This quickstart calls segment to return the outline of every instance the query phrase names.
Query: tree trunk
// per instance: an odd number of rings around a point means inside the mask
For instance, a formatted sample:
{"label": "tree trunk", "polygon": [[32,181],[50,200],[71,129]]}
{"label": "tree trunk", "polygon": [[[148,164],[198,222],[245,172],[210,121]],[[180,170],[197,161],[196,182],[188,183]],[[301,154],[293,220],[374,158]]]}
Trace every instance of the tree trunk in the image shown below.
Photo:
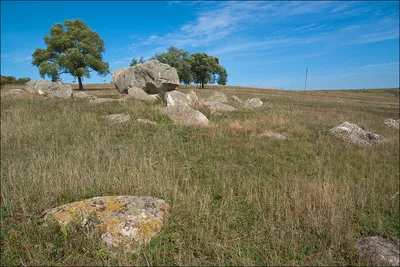
{"label": "tree trunk", "polygon": [[83,86],[81,77],[79,76],[78,75],[79,89],[79,90],[83,90]]}
{"label": "tree trunk", "polygon": [[204,89],[204,83],[202,81],[201,86],[201,88]]}

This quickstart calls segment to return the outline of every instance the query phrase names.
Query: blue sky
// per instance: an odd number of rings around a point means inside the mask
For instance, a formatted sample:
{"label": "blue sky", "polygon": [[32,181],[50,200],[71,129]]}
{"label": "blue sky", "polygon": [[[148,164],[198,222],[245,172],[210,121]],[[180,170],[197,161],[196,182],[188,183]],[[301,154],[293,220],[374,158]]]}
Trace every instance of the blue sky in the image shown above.
{"label": "blue sky", "polygon": [[[164,52],[172,45],[190,52],[204,52],[219,58],[221,65],[225,66],[228,72],[228,85],[232,85],[294,89],[304,89],[305,69],[309,69],[307,89],[334,89],[399,87],[399,2],[367,1],[295,1],[291,2],[279,1],[244,1],[236,2],[230,1],[206,2],[194,1],[131,1],[99,1],[93,2],[73,1],[41,2],[37,1],[21,2],[1,1],[1,74],[6,76],[27,77],[34,79],[41,79],[37,68],[31,65],[31,55],[36,48],[45,48],[43,38],[54,24],[70,19],[80,18],[93,30],[100,34],[105,42],[104,60],[110,63],[110,72],[119,68],[128,66],[133,57],[143,56],[147,59],[157,53]],[[93,73],[92,78],[84,80],[84,83],[101,83],[105,80],[110,83],[111,75],[102,78]],[[62,75],[63,82],[70,82],[74,79],[69,75]]]}

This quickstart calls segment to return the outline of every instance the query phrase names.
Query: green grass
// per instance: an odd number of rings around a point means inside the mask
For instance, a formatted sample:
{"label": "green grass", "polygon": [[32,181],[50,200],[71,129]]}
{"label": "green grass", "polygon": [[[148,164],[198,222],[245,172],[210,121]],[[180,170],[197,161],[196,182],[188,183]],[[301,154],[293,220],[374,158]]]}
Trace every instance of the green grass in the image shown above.
{"label": "green grass", "polygon": [[[200,109],[211,121],[211,128],[189,127],[175,125],[157,110],[161,103],[149,104],[131,100],[121,103],[108,103],[92,105],[82,100],[51,100],[35,99],[1,100],[1,265],[265,265],[352,265],[360,263],[353,245],[361,236],[378,235],[399,238],[399,132],[382,124],[386,118],[399,118],[399,98],[383,90],[370,94],[351,92],[293,92],[270,90],[226,90],[228,96],[235,94],[242,98],[261,97],[265,104],[259,111],[237,111],[220,115],[212,115],[205,109]],[[26,216],[66,203],[104,195],[126,195],[153,196],[167,200],[172,207],[166,227],[138,256],[111,258],[95,233],[88,233],[76,226],[67,234],[62,234],[56,225],[45,226],[40,220],[27,221]],[[387,143],[371,148],[362,148],[345,144],[329,135],[326,131],[344,121],[355,123],[370,131],[382,134],[388,139]],[[128,113],[133,121],[124,124],[110,125],[102,116],[115,113]],[[256,137],[266,129],[286,133],[290,140],[280,141]],[[159,122],[158,126],[137,124],[137,117]],[[236,121],[244,127],[239,130],[230,129],[229,124]],[[194,90],[205,96],[212,91]]]}

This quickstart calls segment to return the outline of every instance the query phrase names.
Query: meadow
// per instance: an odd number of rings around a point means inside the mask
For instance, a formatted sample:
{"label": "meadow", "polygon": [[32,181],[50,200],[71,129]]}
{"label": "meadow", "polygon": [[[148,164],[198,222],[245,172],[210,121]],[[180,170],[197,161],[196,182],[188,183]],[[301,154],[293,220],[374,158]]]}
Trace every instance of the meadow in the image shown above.
{"label": "meadow", "polygon": [[[159,113],[157,109],[162,103],[149,103],[133,100],[93,105],[82,99],[45,100],[40,98],[1,99],[1,265],[31,266],[36,265],[108,265],[112,266],[129,265],[161,266],[170,265],[241,265],[362,265],[354,245],[360,237],[381,235],[398,241],[400,237],[399,190],[399,131],[384,125],[383,121],[388,118],[399,119],[399,89],[294,91],[237,87],[211,87],[205,89],[183,86],[177,90],[186,93],[193,89],[199,97],[208,97],[216,90],[225,93],[230,100],[233,94],[243,100],[258,96],[265,104],[258,110],[239,110],[221,115],[212,114],[205,108],[200,109],[210,120],[210,128],[193,127],[174,125],[168,117]],[[75,226],[69,234],[63,234],[56,225],[44,225],[39,218],[30,219],[47,209],[70,202],[106,195],[125,195],[152,196],[167,200],[171,207],[167,224],[157,237],[136,256],[113,258],[102,245],[98,235]],[[329,134],[328,130],[345,121],[354,123],[369,131],[381,134],[387,138],[387,142],[368,148],[345,143]],[[85,92],[102,97],[121,97],[111,84],[87,85]],[[127,113],[133,118],[129,123],[111,125],[102,116],[115,113]],[[257,136],[267,130],[284,133],[289,140],[275,140]],[[160,123],[155,126],[135,123],[137,118],[149,119]],[[240,124],[243,128],[231,127],[231,124]]]}

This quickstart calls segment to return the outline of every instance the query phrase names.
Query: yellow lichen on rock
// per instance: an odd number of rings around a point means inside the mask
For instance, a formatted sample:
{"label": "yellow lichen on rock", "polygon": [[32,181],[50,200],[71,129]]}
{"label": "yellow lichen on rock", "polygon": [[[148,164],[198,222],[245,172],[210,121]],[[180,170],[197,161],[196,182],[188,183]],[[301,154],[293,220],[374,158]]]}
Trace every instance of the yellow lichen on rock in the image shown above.
{"label": "yellow lichen on rock", "polygon": [[[65,226],[75,220],[81,221],[83,226],[89,222],[96,227],[103,241],[113,254],[122,248],[122,251],[136,253],[144,244],[148,244],[153,237],[157,235],[164,225],[165,220],[168,212],[169,205],[163,200],[151,197],[121,196],[108,196],[106,197],[97,197],[81,201],[63,205],[50,210],[47,214],[57,220],[63,231],[65,230]],[[95,217],[95,220],[89,218]]]}

